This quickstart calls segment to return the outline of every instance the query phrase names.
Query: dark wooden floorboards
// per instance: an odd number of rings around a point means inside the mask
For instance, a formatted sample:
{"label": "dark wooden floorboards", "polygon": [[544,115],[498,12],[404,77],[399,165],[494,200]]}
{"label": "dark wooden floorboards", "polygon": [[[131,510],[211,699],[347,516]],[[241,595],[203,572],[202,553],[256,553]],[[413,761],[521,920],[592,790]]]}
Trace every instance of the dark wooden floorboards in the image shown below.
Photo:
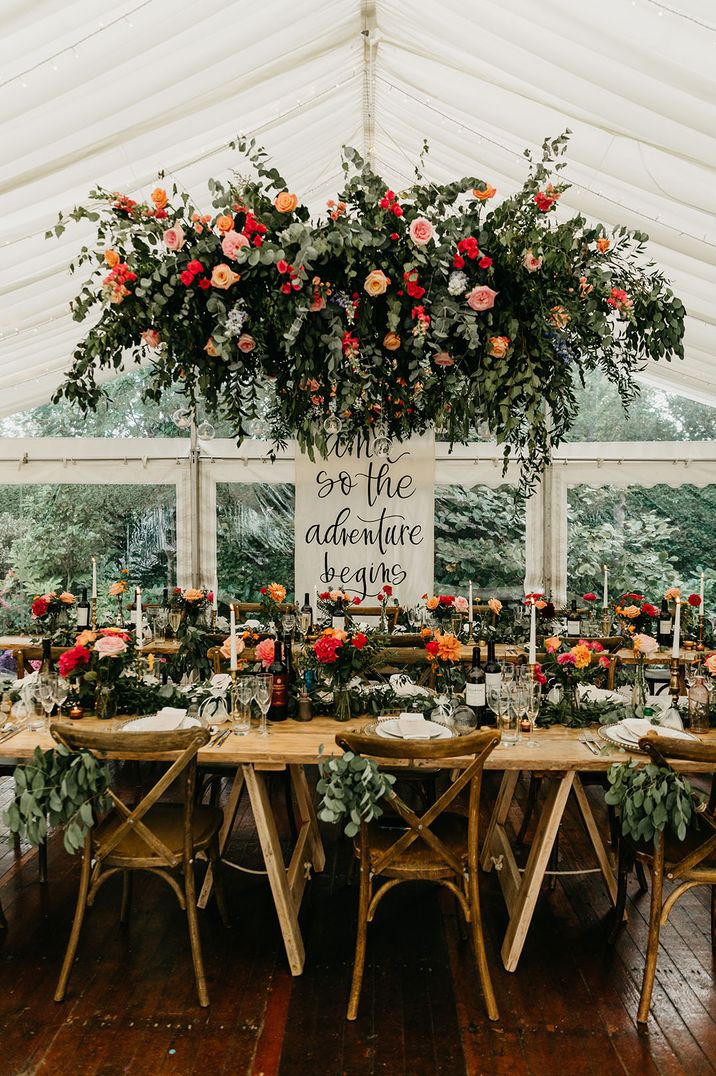
{"label": "dark wooden floorboards", "polygon": [[[0,943],[0,1075],[46,1073],[55,1076],[118,1076],[122,1074],[263,1074],[267,1076],[418,1076],[508,1073],[512,1076],[716,1073],[716,994],[707,891],[693,890],[678,904],[663,934],[649,1032],[639,1034],[634,1023],[644,958],[649,895],[629,901],[629,920],[613,949],[607,945],[609,903],[598,874],[564,877],[553,892],[543,892],[517,973],[503,971],[498,954],[507,916],[494,873],[481,878],[488,947],[501,1018],[494,1026],[486,1020],[470,946],[461,940],[453,898],[427,885],[399,887],[385,899],[372,926],[359,1019],[347,1024],[345,1010],[352,967],[357,889],[351,878],[351,845],[332,828],[323,828],[329,862],[325,872],[310,881],[301,914],[308,963],[302,978],[290,976],[265,877],[228,872],[227,887],[235,925],[225,932],[212,906],[200,918],[211,1007],[200,1011],[196,1001],[185,919],[167,888],[151,877],[137,878],[132,922],[126,930],[118,922],[120,885],[110,881],[88,914],[66,1001],[58,1006],[51,1000],[69,931],[78,877],[78,861],[67,856],[57,835],[49,843],[50,882],[38,885],[36,854],[22,848],[20,859],[5,832],[0,837],[0,894],[11,929]],[[571,809],[562,827],[560,869],[571,870],[589,859],[581,822]],[[244,804],[230,854],[254,870],[263,866],[248,807]],[[0,808],[7,803],[11,782],[0,779]],[[493,774],[485,787],[488,803],[497,789]],[[601,818],[598,789],[590,792]]]}

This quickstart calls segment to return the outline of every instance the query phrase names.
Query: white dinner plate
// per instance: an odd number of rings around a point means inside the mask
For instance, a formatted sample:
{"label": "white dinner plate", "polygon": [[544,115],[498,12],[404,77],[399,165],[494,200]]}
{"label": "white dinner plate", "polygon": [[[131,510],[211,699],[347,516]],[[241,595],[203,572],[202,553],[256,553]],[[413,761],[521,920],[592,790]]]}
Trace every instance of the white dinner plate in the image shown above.
{"label": "white dinner plate", "polygon": [[452,738],[454,734],[453,730],[446,726],[427,720],[424,723],[430,736],[424,737],[406,737],[400,730],[398,718],[389,718],[376,723],[375,731],[378,736],[389,739],[409,740],[413,742],[419,742],[442,738]]}
{"label": "white dinner plate", "polygon": [[[621,728],[627,722],[620,722],[615,724],[600,727],[599,732],[602,738],[615,745],[630,751],[643,753],[638,745],[638,740],[634,736],[634,728]],[[645,730],[644,735],[651,730],[666,738],[697,741],[697,737],[688,732],[663,726],[649,724],[649,728]]]}
{"label": "white dinner plate", "polygon": [[138,732],[155,731],[175,731],[202,725],[198,718],[185,716],[181,719],[174,716],[150,715],[132,719],[122,724],[122,731]]}

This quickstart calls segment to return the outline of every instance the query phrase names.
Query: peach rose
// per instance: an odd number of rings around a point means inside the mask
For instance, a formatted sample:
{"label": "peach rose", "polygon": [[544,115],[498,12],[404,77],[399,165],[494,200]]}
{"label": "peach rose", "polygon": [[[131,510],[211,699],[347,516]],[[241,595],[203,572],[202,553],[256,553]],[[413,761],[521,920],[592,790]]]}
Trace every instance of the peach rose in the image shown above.
{"label": "peach rose", "polygon": [[268,668],[274,660],[275,650],[275,643],[273,639],[269,638],[259,642],[255,648],[255,655],[256,659],[261,661],[264,668]]}
{"label": "peach rose", "polygon": [[63,591],[58,596],[58,600],[63,603],[69,605],[74,604],[75,600],[75,596],[69,592]]}
{"label": "peach rose", "polygon": [[446,368],[454,365],[455,361],[449,354],[448,352],[442,351],[443,352],[436,353],[433,360],[437,366]]}
{"label": "peach rose", "polygon": [[93,650],[99,654],[100,658],[107,657],[115,657],[127,651],[127,646],[123,639],[114,635],[99,637],[94,644]]}
{"label": "peach rose", "polygon": [[472,190],[473,197],[480,201],[485,201],[493,197],[496,193],[496,189],[488,183],[485,183],[483,188],[477,188]]}
{"label": "peach rose", "polygon": [[161,342],[161,338],[159,332],[153,329],[147,329],[141,335],[141,339],[147,346],[153,349],[158,348]]}
{"label": "peach rose", "polygon": [[382,270],[376,269],[369,273],[364,283],[364,289],[370,297],[374,297],[385,293],[390,283],[390,279],[385,274]]}
{"label": "peach rose", "polygon": [[109,268],[113,268],[120,263],[120,256],[114,249],[110,249],[104,252],[104,260]]}
{"label": "peach rose", "polygon": [[204,346],[203,350],[211,357],[217,357],[219,354],[214,343],[213,338],[210,337]]}
{"label": "peach rose", "polygon": [[278,194],[274,201],[274,205],[277,210],[282,213],[291,213],[297,208],[297,196],[293,193],[285,191]]}
{"label": "peach rose", "polygon": [[463,614],[468,612],[469,608],[468,600],[464,596],[458,595],[460,596],[456,596],[453,606],[456,612]]}
{"label": "peach rose", "polygon": [[188,602],[192,602],[201,600],[204,596],[202,590],[195,588],[188,588],[184,593],[184,599]]}
{"label": "peach rose", "polygon": [[126,583],[123,581],[119,581],[112,584],[109,588],[108,592],[110,596],[115,597],[120,595],[124,593],[127,587]]}
{"label": "peach rose", "polygon": [[545,649],[547,653],[554,653],[560,649],[561,643],[560,638],[556,637],[550,637],[545,640]]}
{"label": "peach rose", "polygon": [[571,317],[568,311],[558,304],[557,306],[552,307],[550,313],[550,320],[553,326],[558,329],[565,329]]}
{"label": "peach rose", "polygon": [[222,214],[218,216],[215,223],[218,230],[223,234],[231,232],[234,228],[234,219],[232,215],[227,213],[228,214]]}
{"label": "peach rose", "polygon": [[424,217],[417,217],[411,223],[409,227],[409,234],[411,239],[415,244],[420,246],[425,245],[433,238],[434,230],[432,223]]}
{"label": "peach rose", "polygon": [[668,601],[675,601],[681,597],[681,588],[673,586],[666,590],[664,594],[664,598]]}
{"label": "peach rose", "polygon": [[388,331],[383,338],[383,345],[387,350],[392,351],[397,350],[401,344],[401,338],[396,332]]}
{"label": "peach rose", "polygon": [[437,608],[439,603],[439,599],[435,596],[429,598],[426,602],[426,608],[431,611]]}
{"label": "peach rose", "polygon": [[211,282],[212,286],[221,290],[226,290],[241,279],[240,275],[233,272],[228,265],[221,263],[212,269]]}
{"label": "peach rose", "polygon": [[704,664],[707,669],[712,676],[716,676],[716,654],[711,654],[705,659]]}
{"label": "peach rose", "polygon": [[637,633],[632,636],[632,643],[634,651],[643,654],[647,656],[656,652],[659,648],[658,642],[652,637],[642,633]]}
{"label": "peach rose", "polygon": [[242,353],[247,354],[253,351],[256,346],[256,341],[250,334],[244,333],[239,336],[237,342],[237,346]]}
{"label": "peach rose", "polygon": [[473,310],[479,312],[491,309],[494,305],[495,298],[498,293],[486,285],[480,285],[472,289],[465,297],[468,305]]}
{"label": "peach rose", "polygon": [[633,619],[639,616],[641,611],[639,607],[634,605],[630,605],[622,609],[622,614],[628,618]]}
{"label": "peach rose", "polygon": [[166,191],[161,188],[155,188],[151,194],[151,199],[157,209],[165,209],[168,203],[168,197]]}
{"label": "peach rose", "polygon": [[[224,641],[220,649],[220,655],[229,661],[231,657],[231,637],[229,636]],[[236,652],[238,656],[245,648],[245,643],[243,638],[236,638]]]}
{"label": "peach rose", "polygon": [[323,310],[326,306],[326,300],[323,294],[319,290],[315,290],[310,304],[309,309],[312,312],[317,312]]}
{"label": "peach rose", "polygon": [[606,253],[610,246],[610,240],[604,236],[602,236],[596,240],[596,247],[599,253],[603,254]]}
{"label": "peach rose", "polygon": [[222,243],[222,251],[228,258],[235,259],[238,253],[241,249],[249,246],[249,240],[245,235],[234,230],[229,230],[224,236]]}
{"label": "peach rose", "polygon": [[546,608],[547,602],[542,599],[537,599],[534,603],[536,609],[541,611]]}
{"label": "peach rose", "polygon": [[510,342],[510,338],[506,336],[494,336],[489,338],[491,346],[489,355],[493,357],[503,358],[506,354],[509,348]]}
{"label": "peach rose", "polygon": [[164,232],[163,239],[168,249],[174,251],[178,251],[182,249],[185,243],[185,234],[181,226],[177,224]]}
{"label": "peach rose", "polygon": [[538,271],[542,267],[543,259],[541,256],[536,256],[530,248],[524,252],[522,263],[525,269],[530,272]]}
{"label": "peach rose", "polygon": [[97,638],[97,633],[87,629],[77,635],[75,645],[84,647],[94,642]]}
{"label": "peach rose", "polygon": [[489,608],[495,615],[499,615],[502,609],[502,604],[500,600],[495,598],[490,598],[487,603]]}

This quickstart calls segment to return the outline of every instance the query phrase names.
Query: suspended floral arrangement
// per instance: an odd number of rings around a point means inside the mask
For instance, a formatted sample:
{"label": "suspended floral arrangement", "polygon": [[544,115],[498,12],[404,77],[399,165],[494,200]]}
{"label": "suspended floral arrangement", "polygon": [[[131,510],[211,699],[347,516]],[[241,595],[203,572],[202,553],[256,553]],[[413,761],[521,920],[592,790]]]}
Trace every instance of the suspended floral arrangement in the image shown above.
{"label": "suspended floral arrangement", "polygon": [[103,397],[94,376],[100,368],[120,369],[129,358],[150,365],[146,397],[157,402],[168,388],[181,386],[189,414],[199,402],[229,422],[238,440],[260,433],[283,445],[291,436],[307,451],[323,453],[330,435],[348,442],[369,432],[383,444],[431,429],[450,442],[467,442],[486,430],[521,465],[523,491],[535,484],[554,444],[563,440],[576,415],[575,386],[590,369],[602,369],[627,405],[637,392],[634,375],[650,360],[683,356],[684,307],[660,272],[645,260],[646,234],[621,227],[611,231],[559,213],[559,200],[569,184],[558,181],[569,133],[544,142],[541,161],[531,160],[523,189],[497,204],[491,183],[472,176],[439,186],[422,180],[422,156],[414,187],[394,192],[353,149],[343,149],[344,187],[316,221],[254,141],[233,144],[252,164],[256,178],[209,183],[216,212],[203,214],[182,191],[157,188],[146,203],[100,190],[91,192],[92,207],[78,207],[53,228],[60,235],[68,219],[97,221],[98,250],[82,249],[77,265],[92,264],[93,274],[71,306],[76,321],[95,321],[76,349],[72,366],[57,394],[93,410]]}

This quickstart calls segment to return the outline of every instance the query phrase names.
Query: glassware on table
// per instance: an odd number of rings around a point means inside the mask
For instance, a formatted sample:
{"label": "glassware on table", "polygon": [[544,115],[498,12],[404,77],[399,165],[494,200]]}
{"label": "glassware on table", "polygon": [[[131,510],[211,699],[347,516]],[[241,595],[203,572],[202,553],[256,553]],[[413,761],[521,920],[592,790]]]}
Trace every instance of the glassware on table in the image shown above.
{"label": "glassware on table", "polygon": [[291,613],[287,613],[282,618],[282,626],[284,637],[293,639],[294,632],[296,627],[297,620],[295,615]]}
{"label": "glassware on table", "polygon": [[506,705],[509,688],[508,684],[503,683],[500,687],[491,687],[486,690],[486,702],[488,707],[494,715],[496,727],[500,728],[500,720],[503,710]]}
{"label": "glassware on table", "polygon": [[182,617],[181,610],[177,610],[171,609],[168,615],[169,626],[175,638],[181,625]]}
{"label": "glassware on table", "polygon": [[509,685],[513,683],[515,678],[515,663],[511,661],[503,661],[501,674],[503,684]]}
{"label": "glassware on table", "polygon": [[55,701],[58,707],[58,717],[62,717],[62,708],[68,697],[70,692],[70,684],[68,680],[58,674],[56,681],[55,690]]}
{"label": "glassware on table", "polygon": [[710,726],[710,694],[703,675],[696,675],[693,684],[689,687],[688,696],[689,727],[694,731],[708,731]]}
{"label": "glassware on table", "polygon": [[57,674],[51,673],[39,673],[37,680],[37,697],[45,717],[40,727],[47,729],[49,726],[49,720],[51,713],[55,706],[55,698]]}
{"label": "glassware on table", "polygon": [[536,726],[541,703],[541,694],[542,686],[539,682],[532,681],[526,685],[526,716],[530,721],[533,728]]}
{"label": "glassware on table", "polygon": [[452,714],[452,723],[458,735],[465,735],[475,731],[477,727],[477,716],[471,707],[463,703],[461,703],[454,708]]}
{"label": "glassware on table", "polygon": [[518,743],[520,739],[520,724],[524,703],[524,692],[521,685],[514,684],[507,693],[499,720],[499,727],[501,734],[501,741],[507,746],[512,746]]}
{"label": "glassware on table", "polygon": [[270,674],[260,674],[255,677],[255,694],[254,696],[261,713],[259,729],[259,735],[264,736],[268,736],[267,719],[267,715],[270,707],[273,690],[273,676]]}
{"label": "glassware on table", "polygon": [[232,690],[232,722],[234,732],[239,735],[246,735],[251,729],[251,703],[254,696],[255,686],[253,676],[239,675],[236,679],[234,688]]}

